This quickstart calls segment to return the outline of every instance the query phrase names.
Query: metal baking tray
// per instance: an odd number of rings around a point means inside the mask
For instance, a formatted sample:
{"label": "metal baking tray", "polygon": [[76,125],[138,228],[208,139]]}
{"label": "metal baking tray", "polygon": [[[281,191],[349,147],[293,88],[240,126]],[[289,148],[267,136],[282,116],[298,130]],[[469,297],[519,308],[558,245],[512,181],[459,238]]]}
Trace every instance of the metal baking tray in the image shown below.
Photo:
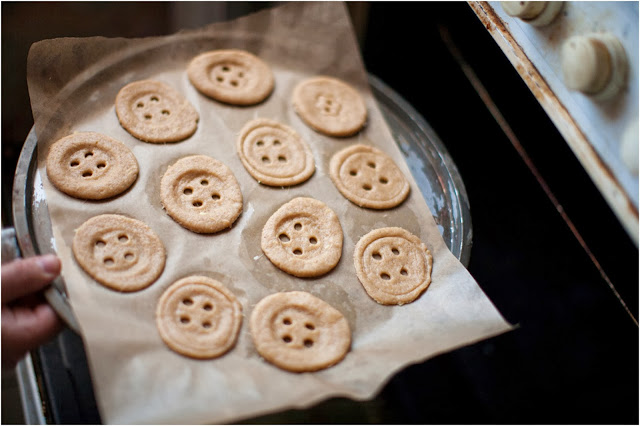
{"label": "metal baking tray", "polygon": [[[445,243],[454,256],[466,267],[468,263],[472,241],[472,230],[469,203],[464,185],[456,167],[443,144],[423,117],[406,101],[377,77],[369,75],[371,89],[414,178],[432,214]],[[14,178],[12,198],[13,220],[17,245],[16,250],[24,257],[55,252],[55,244],[41,175],[37,168],[37,136],[33,127],[23,146],[18,162]],[[69,327],[80,334],[80,329],[72,310],[63,278],[59,276],[45,294],[47,299]]]}

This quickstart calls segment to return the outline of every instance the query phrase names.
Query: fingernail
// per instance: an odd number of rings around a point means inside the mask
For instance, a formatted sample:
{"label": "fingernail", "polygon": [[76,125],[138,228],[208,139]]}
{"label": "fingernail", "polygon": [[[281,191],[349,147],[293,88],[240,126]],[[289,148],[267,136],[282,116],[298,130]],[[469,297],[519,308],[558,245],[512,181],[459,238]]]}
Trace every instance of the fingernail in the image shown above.
{"label": "fingernail", "polygon": [[39,256],[36,261],[42,270],[46,273],[52,275],[58,275],[60,267],[60,262],[56,255],[50,254],[46,254],[48,255]]}

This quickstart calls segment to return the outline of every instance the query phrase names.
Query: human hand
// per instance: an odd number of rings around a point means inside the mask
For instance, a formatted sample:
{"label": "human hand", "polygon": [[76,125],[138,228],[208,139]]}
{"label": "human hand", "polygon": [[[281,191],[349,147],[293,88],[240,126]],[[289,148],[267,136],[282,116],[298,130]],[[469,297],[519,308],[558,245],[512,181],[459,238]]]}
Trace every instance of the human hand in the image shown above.
{"label": "human hand", "polygon": [[44,299],[43,290],[60,273],[61,265],[60,260],[54,255],[46,255],[15,260],[1,267],[1,295],[2,299],[1,322],[2,368],[13,368],[26,353],[53,338],[62,328],[62,322],[51,306]]}

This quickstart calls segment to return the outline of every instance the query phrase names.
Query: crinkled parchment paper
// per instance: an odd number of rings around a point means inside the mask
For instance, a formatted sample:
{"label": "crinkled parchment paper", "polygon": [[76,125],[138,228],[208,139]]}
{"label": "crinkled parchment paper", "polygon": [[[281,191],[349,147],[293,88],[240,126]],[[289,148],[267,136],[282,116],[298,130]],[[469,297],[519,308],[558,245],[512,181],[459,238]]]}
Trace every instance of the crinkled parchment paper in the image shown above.
{"label": "crinkled parchment paper", "polygon": [[[309,3],[287,4],[233,21],[163,37],[138,39],[74,38],[43,41],[34,45],[28,58],[28,80],[38,140],[39,170],[43,177],[57,250],[63,261],[63,275],[85,344],[99,409],[105,423],[212,423],[229,422],[295,407],[305,407],[334,395],[362,399],[372,398],[395,372],[407,365],[511,329],[465,269],[448,250],[367,85],[367,77],[344,4],[331,2]],[[257,301],[273,292],[304,289],[329,303],[346,315],[354,336],[351,351],[340,364],[316,373],[293,374],[265,362],[254,349],[248,327],[248,318]],[[192,360],[167,349],[156,329],[154,315],[157,301],[168,285],[190,274],[206,274],[224,283],[243,304],[244,321],[236,346],[221,359]],[[102,213],[118,213],[142,220],[158,233],[167,250],[167,267],[158,280],[145,290],[124,295],[99,285],[77,266],[70,251],[74,232],[85,220]],[[336,269],[320,278],[298,279],[279,270],[260,251],[260,233],[265,221],[282,204],[298,196],[311,196],[326,203],[339,215],[345,236],[342,257]],[[173,221],[162,208],[159,196],[160,178],[169,165],[185,155],[206,154],[228,164],[239,181],[244,199],[244,211],[232,229],[213,235],[199,235],[186,230]],[[44,160],[50,144],[73,131],[97,131],[121,141],[133,151],[140,165],[140,174],[132,189],[109,201],[89,202],[71,198],[57,191],[46,178]],[[402,226],[420,237],[435,255],[431,288],[415,302],[404,306],[381,306],[368,297],[355,275],[353,252],[357,240],[372,229],[386,226]],[[310,144],[318,168],[309,182],[290,188],[271,188],[258,184],[244,169],[235,150],[235,138],[246,121],[258,117],[275,119],[294,127]],[[118,90],[130,81],[150,78],[162,81],[179,90],[201,113],[197,133],[183,142],[159,145],[137,141],[119,125],[113,103]],[[353,143],[369,143],[389,153],[412,183],[411,195],[399,208],[383,211],[363,210],[343,198],[328,177],[329,160],[335,152]],[[224,105],[200,95],[188,81],[185,67],[197,53],[218,48],[240,48],[254,52],[273,67],[276,89],[266,102],[249,108]],[[370,118],[364,131],[351,138],[335,139],[311,131],[293,111],[290,99],[295,83],[318,74],[336,76],[355,86],[365,98]]]}

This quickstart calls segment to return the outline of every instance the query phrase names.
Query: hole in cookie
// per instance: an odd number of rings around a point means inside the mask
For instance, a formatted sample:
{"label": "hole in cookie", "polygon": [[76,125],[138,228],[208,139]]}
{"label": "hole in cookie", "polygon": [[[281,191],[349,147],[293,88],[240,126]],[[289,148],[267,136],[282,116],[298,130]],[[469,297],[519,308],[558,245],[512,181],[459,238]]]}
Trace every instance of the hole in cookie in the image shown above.
{"label": "hole in cookie", "polygon": [[237,77],[242,77],[240,78],[244,77],[244,73],[241,71],[239,71],[237,75],[239,76]]}
{"label": "hole in cookie", "polygon": [[306,328],[310,330],[314,330],[315,328],[315,326],[314,325],[310,323],[306,323],[305,326]]}
{"label": "hole in cookie", "polygon": [[134,257],[133,253],[128,252],[127,254],[126,252],[124,256],[125,260],[130,261],[134,259]]}
{"label": "hole in cookie", "polygon": [[92,176],[92,172],[90,171],[85,171],[84,173],[83,171],[82,177],[90,177]]}
{"label": "hole in cookie", "polygon": [[77,161],[72,161],[70,164],[71,167],[77,167],[80,163]]}
{"label": "hole in cookie", "polygon": [[215,79],[219,82],[223,82],[224,80],[224,78],[220,76],[219,76]]}
{"label": "hole in cookie", "polygon": [[378,260],[379,260],[383,257],[379,254],[381,253],[376,252],[372,254],[373,259]]}
{"label": "hole in cookie", "polygon": [[185,188],[183,192],[186,195],[191,195],[193,192],[194,191],[190,188]]}
{"label": "hole in cookie", "polygon": [[182,303],[187,306],[189,306],[193,304],[193,300],[190,298],[186,298],[182,300]]}
{"label": "hole in cookie", "polygon": [[292,340],[291,336],[285,335],[287,336],[283,336],[282,340],[286,343],[290,343]]}
{"label": "hole in cookie", "polygon": [[230,83],[232,86],[237,87],[238,85],[238,81],[236,80],[232,80]]}
{"label": "hole in cookie", "polygon": [[358,173],[357,170],[352,170],[349,172],[351,176],[357,176]]}
{"label": "hole in cookie", "polygon": [[106,163],[102,162],[101,162],[97,164],[97,168],[100,169],[101,169],[106,167]]}
{"label": "hole in cookie", "polygon": [[281,142],[277,139],[276,138],[273,142],[273,145],[276,146],[280,146],[281,144]]}
{"label": "hole in cookie", "polygon": [[199,183],[203,186],[207,186],[209,182],[207,181],[209,180],[204,179]]}
{"label": "hole in cookie", "polygon": [[278,156],[278,161],[281,162],[285,162],[287,161],[285,156]]}
{"label": "hole in cookie", "polygon": [[195,207],[200,207],[204,204],[202,202],[197,200],[198,201],[195,201],[191,204]]}
{"label": "hole in cookie", "polygon": [[364,184],[362,187],[364,190],[369,191],[373,188],[372,187],[370,184]]}
{"label": "hole in cookie", "polygon": [[202,323],[202,327],[207,329],[211,327],[212,326],[211,322],[206,321]]}
{"label": "hole in cookie", "polygon": [[270,160],[268,156],[264,156],[261,158],[262,162],[266,163],[270,163]]}
{"label": "hole in cookie", "polygon": [[290,239],[287,235],[283,233],[284,234],[280,234],[279,237],[280,241],[285,242],[289,242],[290,240]]}
{"label": "hole in cookie", "polygon": [[371,168],[376,168],[376,164],[373,162],[369,162],[368,161],[367,166]]}
{"label": "hole in cookie", "polygon": [[383,280],[390,280],[390,278],[391,278],[389,274],[385,273],[381,273],[380,276]]}
{"label": "hole in cookie", "polygon": [[331,110],[332,109],[328,106],[327,105],[324,109],[325,112],[329,113]]}
{"label": "hole in cookie", "polygon": [[144,117],[146,120],[150,120],[152,117],[152,115],[150,114],[145,114]]}
{"label": "hole in cookie", "polygon": [[122,234],[118,236],[118,238],[119,242],[124,243],[128,241],[128,236],[124,234]]}
{"label": "hole in cookie", "polygon": [[392,253],[395,255],[399,255],[400,252],[399,251],[397,248],[392,248]]}
{"label": "hole in cookie", "polygon": [[400,271],[400,274],[404,276],[407,276],[408,275],[408,271],[404,268],[403,267]]}
{"label": "hole in cookie", "polygon": [[109,257],[108,257],[103,260],[103,261],[106,266],[110,266],[114,264],[115,262],[113,258]]}
{"label": "hole in cookie", "polygon": [[219,194],[213,193],[215,194],[212,194],[211,198],[216,201],[220,199],[221,198]]}
{"label": "hole in cookie", "polygon": [[309,242],[312,244],[317,244],[317,239],[315,237],[311,237],[310,239],[309,237]]}
{"label": "hole in cookie", "polygon": [[230,68],[228,66],[224,66],[223,65],[222,70],[226,72],[230,71]]}
{"label": "hole in cookie", "polygon": [[209,303],[205,303],[207,304],[204,304],[203,309],[206,311],[212,311],[213,307],[213,305]]}
{"label": "hole in cookie", "polygon": [[299,223],[295,223],[294,225],[294,229],[299,231],[300,230],[302,229],[302,225]]}
{"label": "hole in cookie", "polygon": [[86,152],[84,156],[86,157],[84,158],[87,158],[93,156],[93,152],[91,151],[87,151],[89,152]]}
{"label": "hole in cookie", "polygon": [[158,102],[159,100],[157,96],[153,96],[149,99],[154,102]]}
{"label": "hole in cookie", "polygon": [[137,103],[136,107],[139,108],[145,107],[144,106],[144,104],[142,102],[138,102],[140,103]]}
{"label": "hole in cookie", "polygon": [[383,184],[387,184],[388,183],[388,179],[384,177],[381,177],[379,180],[379,182]]}
{"label": "hole in cookie", "polygon": [[105,246],[106,246],[106,242],[102,240],[97,240],[95,244],[97,248],[98,247],[102,247],[101,248]]}
{"label": "hole in cookie", "polygon": [[291,319],[287,318],[283,319],[283,324],[286,325],[291,325],[292,323]]}
{"label": "hole in cookie", "polygon": [[166,115],[170,115],[170,111],[168,110],[162,110],[161,113],[166,116]]}
{"label": "hole in cookie", "polygon": [[303,342],[305,347],[309,348],[313,346],[314,343],[313,340],[309,339],[305,339]]}
{"label": "hole in cookie", "polygon": [[256,143],[257,146],[262,146],[264,145],[264,141],[260,140],[259,139]]}
{"label": "hole in cookie", "polygon": [[182,316],[181,318],[180,316],[180,322],[183,324],[188,324],[190,322],[190,318],[186,316]]}
{"label": "hole in cookie", "polygon": [[293,249],[293,254],[298,256],[301,255],[302,255],[302,250],[300,249],[295,249],[294,251]]}

